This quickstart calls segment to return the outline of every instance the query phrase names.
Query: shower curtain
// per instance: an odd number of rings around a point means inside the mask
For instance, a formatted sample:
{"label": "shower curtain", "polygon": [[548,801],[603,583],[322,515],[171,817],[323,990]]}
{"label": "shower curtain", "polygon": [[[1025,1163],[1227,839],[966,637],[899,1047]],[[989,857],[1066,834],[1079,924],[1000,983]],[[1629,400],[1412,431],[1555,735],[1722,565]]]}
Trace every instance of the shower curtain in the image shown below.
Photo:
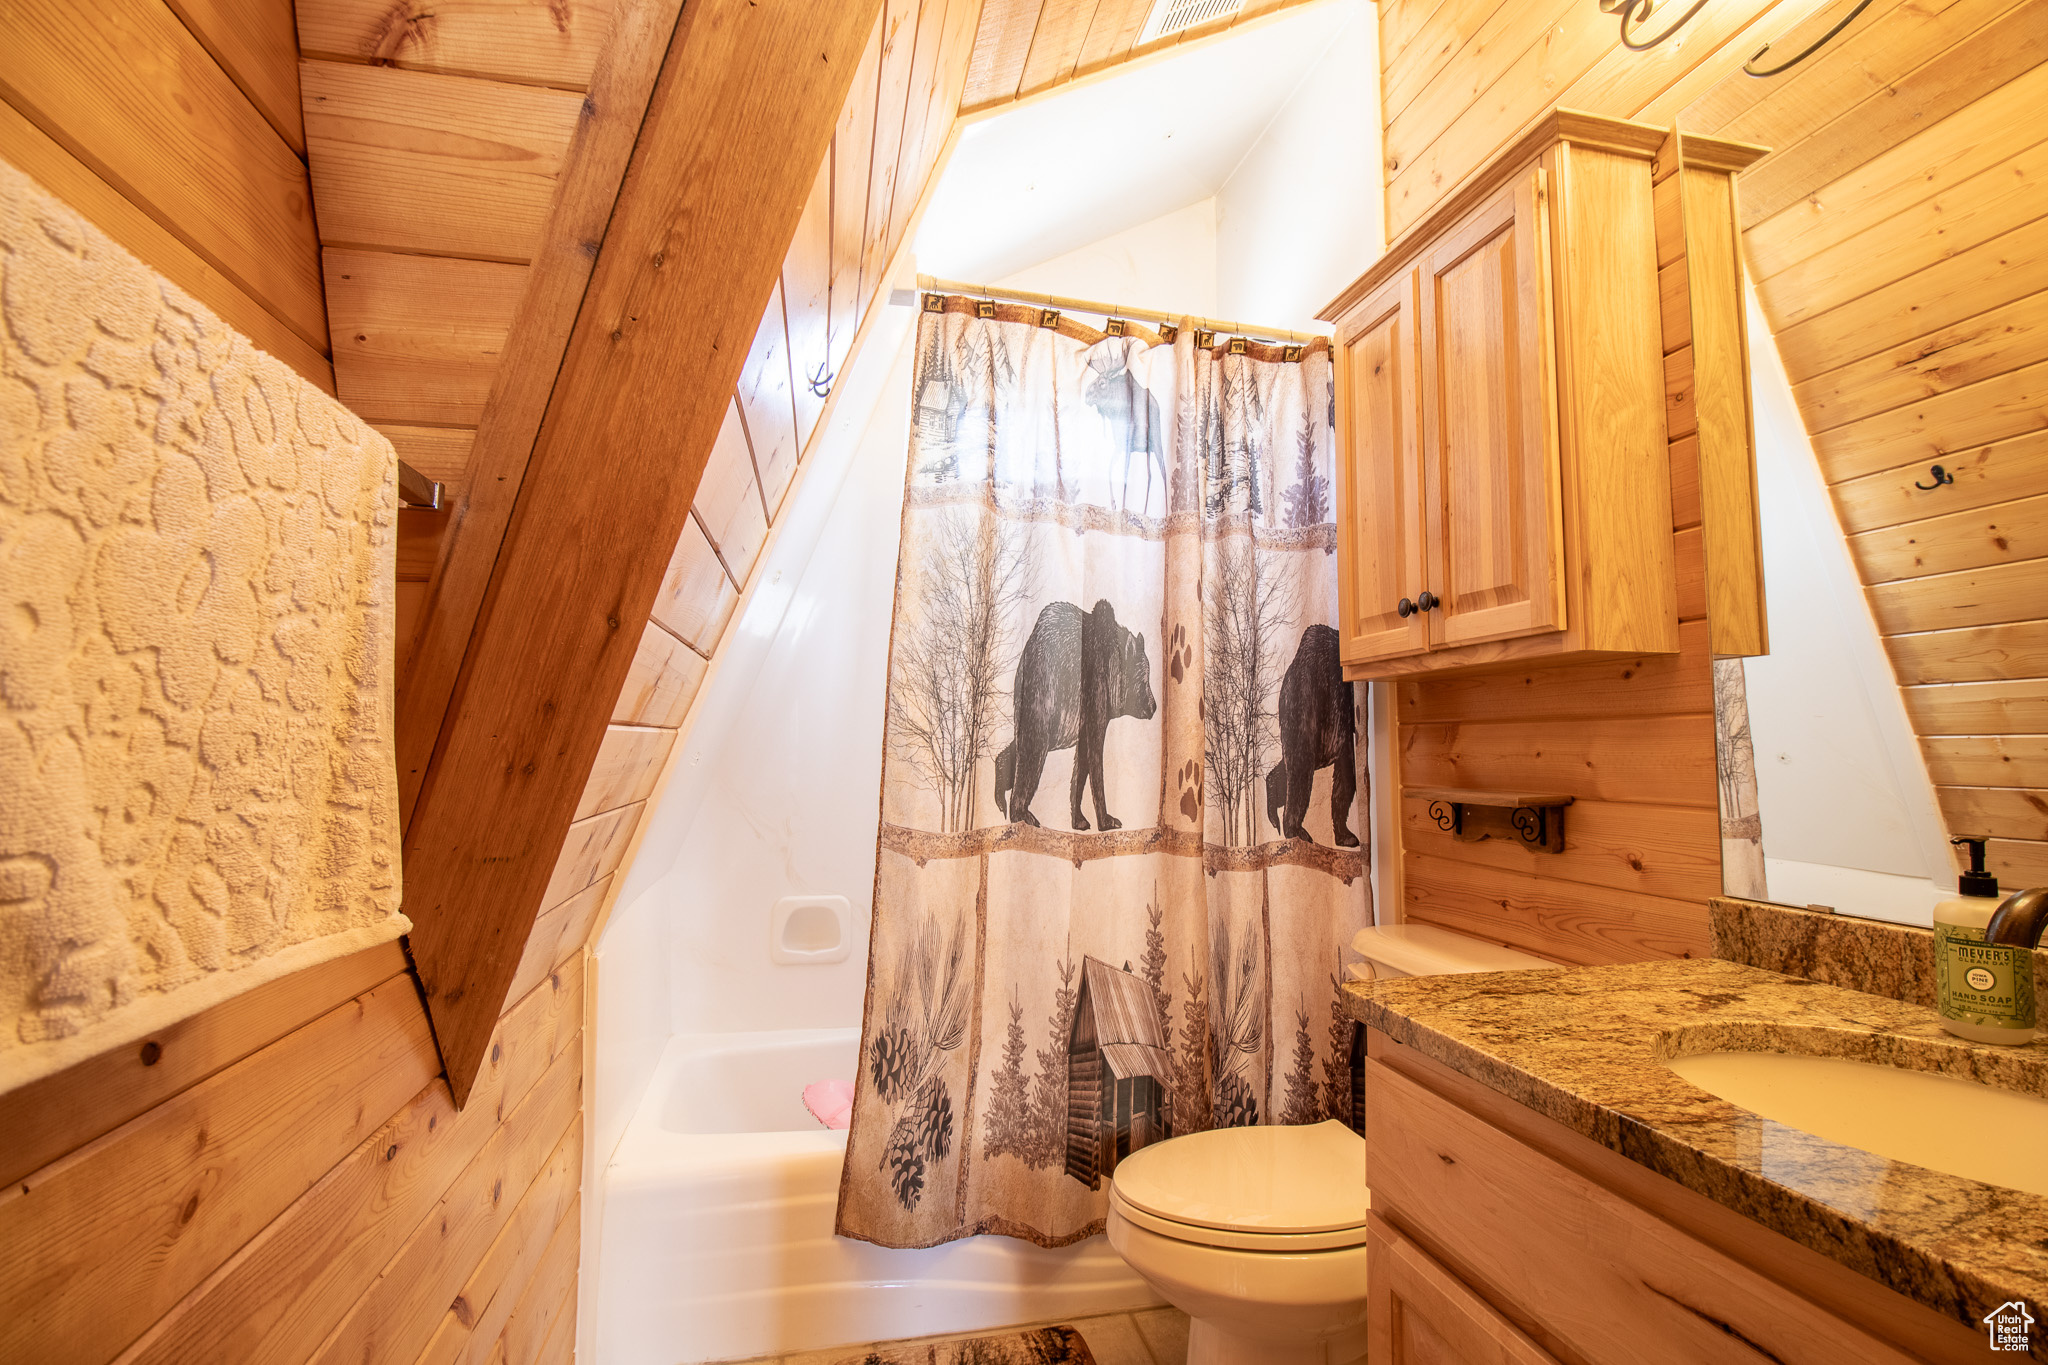
{"label": "shower curtain", "polygon": [[930,294],[922,298],[890,666],[868,986],[856,1098],[837,1216],[840,1234],[904,1248],[993,1231],[1056,1247],[1101,1231],[1116,1162],[1151,1142],[1215,1127],[1352,1118],[1355,1030],[1339,1005],[1340,950],[1370,917],[1357,690],[1342,680],[1337,654],[1332,369],[1327,343],[1268,345],[1187,328],[1087,327],[1050,310]]}

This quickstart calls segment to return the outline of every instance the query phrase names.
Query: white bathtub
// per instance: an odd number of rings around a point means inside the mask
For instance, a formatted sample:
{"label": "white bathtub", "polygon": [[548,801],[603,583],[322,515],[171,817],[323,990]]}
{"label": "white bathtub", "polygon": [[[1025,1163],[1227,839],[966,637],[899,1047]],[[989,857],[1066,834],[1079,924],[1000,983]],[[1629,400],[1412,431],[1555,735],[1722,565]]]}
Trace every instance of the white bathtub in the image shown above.
{"label": "white bathtub", "polygon": [[1162,1302],[1099,1236],[1053,1252],[1005,1237],[974,1237],[927,1250],[896,1251],[833,1236],[832,1230],[846,1135],[820,1127],[801,1105],[802,1086],[821,1079],[852,1079],[858,1045],[857,1029],[673,1036],[604,1177],[597,1358],[606,1365],[689,1365],[1150,1306]]}

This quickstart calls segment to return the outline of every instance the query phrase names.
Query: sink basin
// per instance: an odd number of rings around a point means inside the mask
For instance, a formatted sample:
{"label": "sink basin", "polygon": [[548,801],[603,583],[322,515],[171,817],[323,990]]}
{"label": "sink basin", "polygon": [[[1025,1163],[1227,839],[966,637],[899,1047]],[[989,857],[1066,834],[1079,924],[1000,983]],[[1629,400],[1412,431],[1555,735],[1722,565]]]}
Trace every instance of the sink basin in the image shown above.
{"label": "sink basin", "polygon": [[2048,1100],[1941,1075],[1843,1059],[1769,1053],[1715,1052],[1673,1059],[1665,1064],[1688,1083],[1763,1117],[1830,1141],[1952,1175],[2048,1197]]}

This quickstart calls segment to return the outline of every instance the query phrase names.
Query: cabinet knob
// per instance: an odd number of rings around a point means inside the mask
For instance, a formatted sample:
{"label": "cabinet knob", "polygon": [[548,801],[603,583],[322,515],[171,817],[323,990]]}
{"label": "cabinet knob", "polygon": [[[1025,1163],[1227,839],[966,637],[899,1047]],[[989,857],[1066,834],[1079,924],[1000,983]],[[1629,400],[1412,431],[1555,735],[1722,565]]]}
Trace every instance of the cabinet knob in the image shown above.
{"label": "cabinet knob", "polygon": [[1397,604],[1397,615],[1404,619],[1415,614],[1420,610],[1414,602],[1404,596]]}
{"label": "cabinet knob", "polygon": [[1416,602],[1416,610],[1420,612],[1427,612],[1434,609],[1441,604],[1440,599],[1426,589],[1419,596]]}

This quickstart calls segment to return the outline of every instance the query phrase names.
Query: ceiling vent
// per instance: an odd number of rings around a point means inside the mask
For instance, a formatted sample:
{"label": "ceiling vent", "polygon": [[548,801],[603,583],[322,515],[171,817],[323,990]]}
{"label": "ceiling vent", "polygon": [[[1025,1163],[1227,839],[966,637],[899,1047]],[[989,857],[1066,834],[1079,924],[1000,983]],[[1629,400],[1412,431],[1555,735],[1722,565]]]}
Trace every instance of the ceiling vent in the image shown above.
{"label": "ceiling vent", "polygon": [[1243,9],[1245,0],[1155,0],[1138,42],[1139,46],[1230,17]]}

